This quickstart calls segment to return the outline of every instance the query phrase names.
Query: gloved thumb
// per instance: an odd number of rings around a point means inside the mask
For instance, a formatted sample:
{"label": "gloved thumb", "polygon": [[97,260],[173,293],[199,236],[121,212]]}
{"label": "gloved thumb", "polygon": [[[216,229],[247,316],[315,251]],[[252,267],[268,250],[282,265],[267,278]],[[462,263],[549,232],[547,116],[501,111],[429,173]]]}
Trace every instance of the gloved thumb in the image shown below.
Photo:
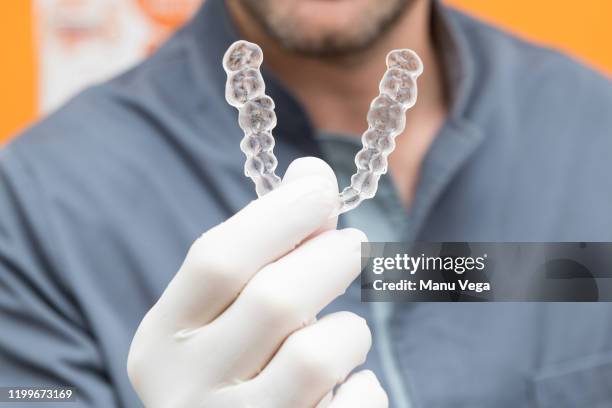
{"label": "gloved thumb", "polygon": [[[323,179],[328,179],[330,187],[335,189],[334,193],[338,196],[338,183],[333,169],[323,160],[313,157],[303,157],[295,160],[290,164],[282,180],[282,184],[285,184],[293,182],[301,178],[311,176],[319,176]],[[326,222],[319,230],[315,231],[311,236],[315,236],[327,230],[335,229],[337,226],[337,216],[330,217]]]}

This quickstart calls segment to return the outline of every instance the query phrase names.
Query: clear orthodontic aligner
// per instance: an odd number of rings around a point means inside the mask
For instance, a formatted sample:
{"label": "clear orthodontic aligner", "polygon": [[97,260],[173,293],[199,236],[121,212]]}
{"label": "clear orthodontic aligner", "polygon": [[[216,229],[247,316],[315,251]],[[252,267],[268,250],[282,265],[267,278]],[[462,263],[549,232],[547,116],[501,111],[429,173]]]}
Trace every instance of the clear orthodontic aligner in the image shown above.
{"label": "clear orthodontic aligner", "polygon": [[[405,125],[405,112],[415,104],[417,96],[417,87],[416,80],[423,70],[422,62],[414,51],[407,49],[389,51],[386,60],[387,69],[379,85],[380,94],[372,101],[367,116],[368,128],[362,135],[362,149],[356,154],[355,161],[358,171],[351,176],[351,184],[340,193],[336,213],[340,214],[355,208],[365,199],[374,197],[380,176],[386,173],[388,165],[387,157],[395,149],[395,137],[403,132]],[[227,102],[239,110],[239,124],[245,135],[239,146],[246,156],[245,175],[253,180],[258,196],[262,196],[277,187],[281,180],[274,172],[277,166],[277,160],[273,153],[274,141],[272,130],[277,124],[273,100],[265,94],[265,84],[259,69],[263,61],[263,53],[259,45],[241,40],[232,44],[225,53],[223,60],[223,66],[227,74],[225,94]]]}

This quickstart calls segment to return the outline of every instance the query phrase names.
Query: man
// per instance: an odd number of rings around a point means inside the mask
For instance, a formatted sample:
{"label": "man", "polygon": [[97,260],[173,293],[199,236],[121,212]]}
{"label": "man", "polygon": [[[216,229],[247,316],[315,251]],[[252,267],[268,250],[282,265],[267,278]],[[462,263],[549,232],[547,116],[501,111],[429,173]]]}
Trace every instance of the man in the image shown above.
{"label": "man", "polygon": [[[323,156],[334,169],[342,186],[346,185],[370,100],[375,96],[388,50],[412,47],[423,59],[425,70],[419,81],[419,99],[390,159],[390,176],[382,178],[378,195],[341,219],[340,225],[361,228],[372,241],[612,241],[612,165],[608,152],[612,151],[612,87],[607,79],[552,51],[534,47],[435,2],[425,0],[343,1],[293,0],[208,0],[192,22],[142,65],[109,82],[86,91],[5,148],[0,157],[0,307],[2,323],[0,386],[74,385],[81,407],[139,406],[125,369],[129,351],[130,379],[146,406],[314,406],[319,400],[334,406],[384,406],[405,407],[601,407],[612,404],[612,307],[606,304],[414,304],[376,305],[361,303],[356,285],[358,245],[366,237],[354,228],[338,230],[329,216],[337,190],[332,172],[316,159],[294,160],[303,156]],[[278,190],[239,210],[255,197],[251,183],[243,177],[236,112],[223,99],[225,77],[220,60],[227,47],[240,37],[259,43],[264,50],[267,93],[275,100],[278,125],[275,131],[281,173],[293,162]],[[367,318],[373,341],[364,369],[358,367],[370,347],[370,332],[355,313]]]}

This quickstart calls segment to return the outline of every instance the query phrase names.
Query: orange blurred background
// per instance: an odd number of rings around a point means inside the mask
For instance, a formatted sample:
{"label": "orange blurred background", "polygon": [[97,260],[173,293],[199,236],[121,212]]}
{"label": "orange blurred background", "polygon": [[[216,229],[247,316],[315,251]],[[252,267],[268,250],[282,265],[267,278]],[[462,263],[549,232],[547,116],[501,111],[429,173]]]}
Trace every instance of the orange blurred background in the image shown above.
{"label": "orange blurred background", "polygon": [[[612,72],[612,0],[584,0],[580,2],[551,0],[445,0],[449,3],[526,38],[564,50],[608,75]],[[0,142],[4,141],[41,115],[41,76],[38,71],[40,66],[39,37],[36,8],[36,0],[5,1],[0,7],[0,53],[3,57],[0,66]],[[173,28],[189,17],[198,0],[129,0],[150,20],[149,25],[154,28],[147,31],[151,42],[142,50],[142,57],[167,36]],[[75,2],[79,0],[65,0]]]}

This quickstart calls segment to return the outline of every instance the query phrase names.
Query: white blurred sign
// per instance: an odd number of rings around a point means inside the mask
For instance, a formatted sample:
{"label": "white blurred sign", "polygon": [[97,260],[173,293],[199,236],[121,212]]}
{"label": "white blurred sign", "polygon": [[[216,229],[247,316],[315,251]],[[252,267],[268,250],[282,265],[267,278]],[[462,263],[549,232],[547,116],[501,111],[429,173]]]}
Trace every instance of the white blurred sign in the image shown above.
{"label": "white blurred sign", "polygon": [[39,97],[40,111],[44,113],[56,108],[87,85],[104,80],[128,68],[146,56],[165,36],[171,27],[187,19],[197,7],[201,0],[34,0],[38,25]]}

